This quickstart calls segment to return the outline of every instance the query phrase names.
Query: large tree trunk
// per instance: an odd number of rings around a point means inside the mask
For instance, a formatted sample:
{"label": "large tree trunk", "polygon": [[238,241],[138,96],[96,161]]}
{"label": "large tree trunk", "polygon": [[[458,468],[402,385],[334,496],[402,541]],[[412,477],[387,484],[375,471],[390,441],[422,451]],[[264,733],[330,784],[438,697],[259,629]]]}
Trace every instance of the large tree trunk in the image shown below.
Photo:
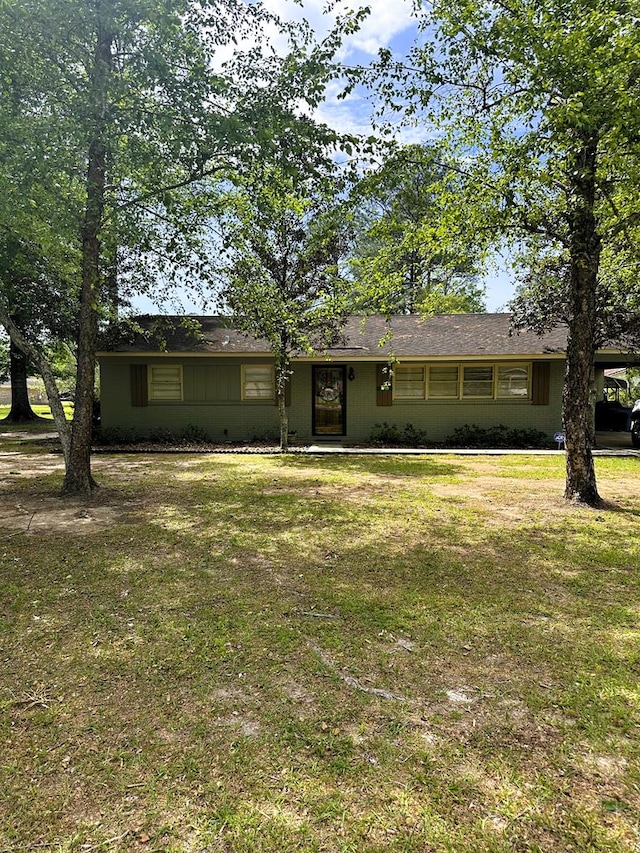
{"label": "large tree trunk", "polygon": [[570,252],[571,271],[570,294],[570,317],[565,378],[563,393],[563,412],[566,452],[566,473],[565,498],[597,507],[601,502],[597,489],[595,471],[591,448],[593,407],[591,403],[592,371],[596,345],[596,291],[601,245],[594,214],[597,138],[584,139],[576,155],[571,172],[572,189],[576,202],[570,218],[571,237]]}
{"label": "large tree trunk", "polygon": [[80,299],[77,356],[77,375],[75,397],[75,408],[70,453],[63,488],[63,495],[89,495],[97,485],[91,472],[92,412],[93,414],[98,308],[101,302],[100,259],[100,235],[105,199],[107,149],[106,140],[107,106],[107,93],[111,64],[112,37],[99,20],[94,60],[93,77],[93,136],[89,147],[86,204],[82,236],[82,281]]}
{"label": "large tree trunk", "polygon": [[33,410],[30,403],[27,384],[28,372],[27,368],[28,358],[26,354],[21,351],[11,337],[9,350],[10,358],[11,407],[5,421],[9,423],[19,423],[43,420]]}
{"label": "large tree trunk", "polygon": [[36,364],[44,382],[54,422],[57,428],[65,462],[66,467],[69,463],[71,432],[70,427],[66,417],[52,370],[46,359],[36,346],[30,343],[9,315],[0,307],[0,321],[10,336],[11,340],[22,353]]}

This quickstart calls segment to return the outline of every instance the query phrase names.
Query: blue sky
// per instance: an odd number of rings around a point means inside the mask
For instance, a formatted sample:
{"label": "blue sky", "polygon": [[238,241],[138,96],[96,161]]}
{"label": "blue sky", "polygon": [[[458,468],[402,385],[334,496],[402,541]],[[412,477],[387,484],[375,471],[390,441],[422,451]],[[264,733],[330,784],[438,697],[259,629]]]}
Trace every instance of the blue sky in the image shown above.
{"label": "blue sky", "polygon": [[[347,65],[366,65],[374,59],[381,48],[390,48],[399,57],[405,56],[417,36],[416,18],[413,14],[411,0],[364,0],[371,11],[357,32],[345,39],[338,58]],[[356,92],[343,99],[337,98],[343,87],[338,81],[328,89],[326,102],[315,113],[318,119],[341,131],[368,135],[371,131],[371,117],[373,106],[363,92]],[[268,7],[285,19],[307,19],[319,39],[326,34],[338,16],[354,6],[353,0],[343,0],[334,4],[330,13],[325,13],[326,0],[302,0],[300,4],[287,0],[266,0]],[[507,260],[496,264],[485,276],[488,311],[505,310],[507,301],[513,296],[513,278],[508,269]],[[398,137],[407,142],[416,142],[428,138],[428,129],[419,127],[398,129]]]}
{"label": "blue sky", "polygon": [[[398,57],[406,56],[417,35],[416,19],[413,14],[411,0],[364,0],[371,10],[358,31],[344,40],[338,59],[347,65],[367,65],[376,57],[380,48],[391,48]],[[373,105],[361,90],[342,98],[337,97],[345,86],[337,81],[329,86],[326,99],[314,114],[316,118],[339,131],[367,135],[371,134]],[[354,0],[336,0],[330,13],[325,11],[326,0],[264,0],[269,9],[285,20],[307,19],[319,40],[328,33],[338,17],[355,6]],[[506,262],[497,262],[486,275],[484,281],[487,293],[487,310],[492,312],[506,310],[506,304],[513,295],[512,277],[508,271]],[[398,128],[398,138],[406,142],[418,142],[429,138],[428,128],[419,126]],[[275,28],[264,33],[265,40],[281,53],[287,52],[287,42]],[[222,64],[238,47],[231,44],[227,47],[219,47],[216,60]],[[148,300],[136,299],[137,310],[155,310]],[[200,312],[200,307],[185,299],[184,310]]]}

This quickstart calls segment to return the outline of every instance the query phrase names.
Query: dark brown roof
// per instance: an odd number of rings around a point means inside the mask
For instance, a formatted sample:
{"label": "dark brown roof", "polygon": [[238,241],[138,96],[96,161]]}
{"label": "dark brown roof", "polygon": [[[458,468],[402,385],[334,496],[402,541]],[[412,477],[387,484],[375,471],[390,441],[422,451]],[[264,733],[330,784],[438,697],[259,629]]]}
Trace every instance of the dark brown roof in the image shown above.
{"label": "dark brown roof", "polygon": [[[514,332],[511,328],[511,314],[467,314],[445,315],[423,318],[417,315],[374,316],[370,317],[351,316],[346,320],[338,344],[321,353],[337,358],[366,359],[394,356],[400,358],[507,356],[539,355],[564,352],[566,347],[566,331],[562,326],[543,336],[528,331]],[[199,324],[200,332],[196,335],[184,327],[185,317],[141,317],[136,319],[143,329],[151,329],[160,322],[161,333],[148,339],[138,335],[126,342],[109,347],[109,352],[172,352],[248,354],[269,354],[267,341],[254,338],[232,327],[230,318],[217,316],[186,317],[190,325]]]}

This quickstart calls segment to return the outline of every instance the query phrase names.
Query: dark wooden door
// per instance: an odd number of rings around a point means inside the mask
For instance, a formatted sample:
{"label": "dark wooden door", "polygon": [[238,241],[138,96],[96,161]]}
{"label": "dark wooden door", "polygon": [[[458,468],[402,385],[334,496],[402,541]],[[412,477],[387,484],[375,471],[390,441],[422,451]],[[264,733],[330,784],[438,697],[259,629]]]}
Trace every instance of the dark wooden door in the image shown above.
{"label": "dark wooden door", "polygon": [[318,435],[346,435],[346,371],[345,366],[329,366],[313,365],[313,434]]}

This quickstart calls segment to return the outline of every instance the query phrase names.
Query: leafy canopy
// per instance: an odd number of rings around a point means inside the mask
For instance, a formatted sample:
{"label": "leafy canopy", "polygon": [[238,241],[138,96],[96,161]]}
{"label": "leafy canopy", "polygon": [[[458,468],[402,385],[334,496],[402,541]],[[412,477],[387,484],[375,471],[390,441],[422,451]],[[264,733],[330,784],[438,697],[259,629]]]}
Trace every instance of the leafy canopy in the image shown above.
{"label": "leafy canopy", "polygon": [[351,267],[356,279],[356,301],[359,309],[394,313],[419,312],[427,314],[480,312],[484,310],[483,290],[477,279],[482,260],[481,248],[457,227],[453,228],[443,215],[443,202],[455,191],[454,179],[442,163],[443,153],[436,146],[408,145],[388,154],[378,169],[365,174],[355,190],[358,233]]}

